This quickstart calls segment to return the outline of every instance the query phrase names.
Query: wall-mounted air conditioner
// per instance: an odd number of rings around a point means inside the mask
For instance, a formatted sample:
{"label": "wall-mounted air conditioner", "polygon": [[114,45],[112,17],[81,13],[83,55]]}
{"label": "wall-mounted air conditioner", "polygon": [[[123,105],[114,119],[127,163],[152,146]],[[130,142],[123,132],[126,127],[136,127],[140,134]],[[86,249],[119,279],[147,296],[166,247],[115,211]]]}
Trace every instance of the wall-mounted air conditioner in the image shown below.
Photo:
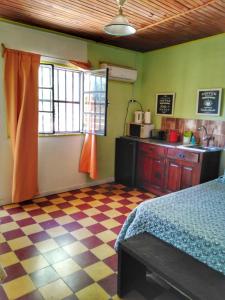
{"label": "wall-mounted air conditioner", "polygon": [[100,63],[100,68],[108,68],[109,72],[109,79],[112,80],[128,82],[132,83],[136,81],[137,79],[137,70],[131,68],[120,66],[114,65],[107,63],[104,62]]}

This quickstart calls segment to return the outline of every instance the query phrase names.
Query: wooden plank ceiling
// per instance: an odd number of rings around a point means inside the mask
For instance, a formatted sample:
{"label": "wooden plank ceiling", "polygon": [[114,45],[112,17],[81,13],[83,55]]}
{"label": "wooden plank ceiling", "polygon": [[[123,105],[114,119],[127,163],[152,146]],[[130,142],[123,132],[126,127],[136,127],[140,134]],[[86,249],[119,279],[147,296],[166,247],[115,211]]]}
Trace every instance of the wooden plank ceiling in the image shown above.
{"label": "wooden plank ceiling", "polygon": [[184,42],[225,32],[225,0],[128,0],[124,7],[124,14],[128,16],[129,21],[136,27],[137,31],[135,35],[127,37],[113,37],[104,33],[103,29],[104,25],[110,22],[117,12],[116,0],[12,0],[0,0],[0,16],[7,19],[54,30],[97,41],[121,47],[140,51],[144,52],[150,50],[166,47]]}

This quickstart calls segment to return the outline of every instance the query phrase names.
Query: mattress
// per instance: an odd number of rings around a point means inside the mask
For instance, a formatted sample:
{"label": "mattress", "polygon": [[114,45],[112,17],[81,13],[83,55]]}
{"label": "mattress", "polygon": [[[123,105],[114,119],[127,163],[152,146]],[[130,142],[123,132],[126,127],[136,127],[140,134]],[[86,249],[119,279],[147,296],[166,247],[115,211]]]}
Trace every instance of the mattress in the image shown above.
{"label": "mattress", "polygon": [[221,178],[209,182],[158,198],[147,200],[134,209],[128,217],[123,226],[115,244],[115,248],[118,249],[120,241],[131,237],[140,233],[147,232],[174,246],[214,269],[225,274],[225,179]]}

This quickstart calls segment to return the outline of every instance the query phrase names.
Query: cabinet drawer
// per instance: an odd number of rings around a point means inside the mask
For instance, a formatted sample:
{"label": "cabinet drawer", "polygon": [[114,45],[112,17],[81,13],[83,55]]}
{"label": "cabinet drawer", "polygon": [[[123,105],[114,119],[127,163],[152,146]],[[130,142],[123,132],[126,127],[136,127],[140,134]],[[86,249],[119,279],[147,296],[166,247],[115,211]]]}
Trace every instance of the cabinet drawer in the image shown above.
{"label": "cabinet drawer", "polygon": [[200,155],[199,153],[189,152],[191,151],[186,151],[178,149],[168,149],[167,156],[169,158],[181,160],[187,161],[195,163],[198,163],[200,159]]}
{"label": "cabinet drawer", "polygon": [[156,158],[160,157],[161,158],[165,157],[166,153],[166,149],[167,148],[156,145],[144,143],[140,143],[139,146],[139,150],[146,153],[147,155],[151,157]]}

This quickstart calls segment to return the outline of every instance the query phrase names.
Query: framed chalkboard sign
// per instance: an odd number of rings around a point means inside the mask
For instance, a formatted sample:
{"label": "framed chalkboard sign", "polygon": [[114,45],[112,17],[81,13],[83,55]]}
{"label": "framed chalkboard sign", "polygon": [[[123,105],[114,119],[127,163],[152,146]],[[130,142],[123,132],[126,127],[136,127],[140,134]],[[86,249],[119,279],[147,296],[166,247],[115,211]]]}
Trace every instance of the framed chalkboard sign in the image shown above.
{"label": "framed chalkboard sign", "polygon": [[156,94],[156,115],[163,115],[172,116],[174,111],[174,105],[175,97],[175,93],[159,93],[161,94]]}
{"label": "framed chalkboard sign", "polygon": [[209,115],[218,116],[220,115],[221,101],[222,92],[222,88],[217,88],[213,89],[199,89],[197,92],[197,101],[196,114],[201,115]]}

